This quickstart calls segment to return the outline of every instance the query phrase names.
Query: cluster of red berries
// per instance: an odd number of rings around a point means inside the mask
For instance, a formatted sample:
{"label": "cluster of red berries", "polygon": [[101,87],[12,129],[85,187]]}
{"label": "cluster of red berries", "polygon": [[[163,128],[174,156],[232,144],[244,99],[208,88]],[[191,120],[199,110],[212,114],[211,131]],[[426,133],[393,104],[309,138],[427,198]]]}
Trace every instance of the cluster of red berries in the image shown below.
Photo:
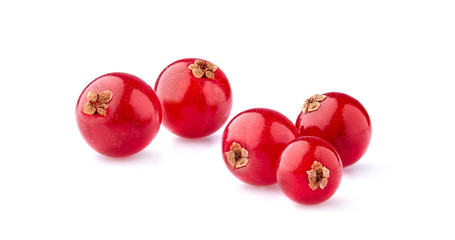
{"label": "cluster of red berries", "polygon": [[[305,204],[315,204],[326,200],[334,194],[340,184],[343,168],[357,162],[366,151],[371,137],[371,125],[369,117],[363,106],[353,98],[343,93],[327,93],[321,95],[317,94],[306,100],[295,125],[281,113],[273,110],[261,108],[251,109],[240,113],[229,122],[222,136],[222,154],[227,167],[234,175],[245,183],[261,186],[273,184],[277,182],[285,194],[294,201]],[[218,130],[228,119],[232,106],[232,92],[226,76],[221,69],[212,63],[201,59],[182,59],[171,64],[163,70],[156,81],[154,91],[147,83],[135,76],[125,73],[112,73],[101,76],[90,83],[82,92],[77,103],[76,112],[77,124],[82,135],[89,145],[101,154],[113,157],[122,157],[132,155],[147,147],[157,134],[162,122],[170,131],[179,136],[187,138],[198,138],[207,136]]]}
{"label": "cluster of red berries", "polygon": [[360,159],[368,147],[371,136],[371,125],[369,117],[363,106],[355,99],[345,94],[332,92],[321,95],[317,94],[306,100],[295,125],[281,113],[273,110],[260,108],[247,110],[234,117],[228,124],[223,134],[222,141],[222,147],[223,155],[226,165],[235,176],[246,183],[259,186],[269,185],[277,182],[284,193],[294,201],[304,204],[318,204],[328,199],[336,192],[341,180],[343,167],[350,166]]}

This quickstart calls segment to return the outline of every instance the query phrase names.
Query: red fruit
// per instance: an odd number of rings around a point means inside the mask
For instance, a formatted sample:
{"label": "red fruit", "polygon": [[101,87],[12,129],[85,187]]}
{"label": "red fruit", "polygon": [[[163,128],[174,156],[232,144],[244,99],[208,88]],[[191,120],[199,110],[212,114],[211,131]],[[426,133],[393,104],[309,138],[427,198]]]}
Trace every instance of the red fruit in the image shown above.
{"label": "red fruit", "polygon": [[300,135],[292,122],[282,114],[273,110],[261,108],[255,108],[240,113],[231,120],[224,131],[222,138],[222,146],[223,158],[227,167],[237,178],[246,183],[254,185],[269,185],[276,182],[276,171],[278,166],[280,154],[287,144]]}
{"label": "red fruit", "polygon": [[171,64],[162,71],[157,80],[155,86],[155,90],[162,104],[164,112],[163,125],[176,135],[187,138],[197,138],[207,136],[218,130],[226,121],[230,113],[232,106],[232,95],[230,86],[228,80],[223,71],[213,64],[204,60],[191,58],[179,60]]}
{"label": "red fruit", "polygon": [[340,183],[342,176],[342,163],[335,149],[328,142],[316,137],[300,137],[289,143],[282,153],[280,163],[277,172],[277,181],[283,192],[291,199],[296,202],[303,204],[317,204],[327,200],[335,193]]}
{"label": "red fruit", "polygon": [[119,157],[135,154],[145,148],[154,138],[159,130],[162,118],[161,108],[159,100],[151,87],[143,81],[137,77],[126,73],[111,73],[102,76],[91,82],[83,91],[78,100],[76,108],[76,117],[78,126],[81,133],[84,138],[91,147],[100,153],[108,156]]}
{"label": "red fruit", "polygon": [[342,93],[332,92],[321,95],[317,94],[306,100],[302,111],[298,117],[296,122],[296,126],[299,130],[302,136],[314,136],[322,138],[331,144],[338,151],[344,167],[350,166],[359,160],[367,150],[371,137],[372,132],[370,119],[367,112],[360,102],[348,95]]}

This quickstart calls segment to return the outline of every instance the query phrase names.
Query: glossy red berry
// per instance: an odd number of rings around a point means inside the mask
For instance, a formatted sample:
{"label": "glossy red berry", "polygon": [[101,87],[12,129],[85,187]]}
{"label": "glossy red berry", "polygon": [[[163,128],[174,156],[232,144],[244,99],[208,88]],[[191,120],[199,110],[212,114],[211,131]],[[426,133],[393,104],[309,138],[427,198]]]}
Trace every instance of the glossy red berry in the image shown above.
{"label": "glossy red berry", "polygon": [[327,200],[336,192],[341,180],[343,167],[340,159],[336,151],[328,142],[316,137],[300,137],[289,143],[282,153],[279,166],[277,172],[277,180],[280,187],[287,196],[294,201],[303,204],[317,204]]}
{"label": "glossy red berry", "polygon": [[287,144],[300,135],[292,122],[282,114],[273,110],[261,108],[255,108],[240,113],[231,120],[225,129],[222,138],[222,154],[226,165],[233,175],[242,181],[249,184],[256,185],[268,185],[276,183],[276,171],[278,166],[280,154]]}
{"label": "glossy red berry", "polygon": [[317,94],[306,100],[302,111],[298,117],[296,122],[296,126],[302,136],[314,136],[322,138],[331,144],[338,151],[344,167],[350,166],[359,160],[367,150],[371,138],[372,130],[369,115],[361,103],[352,97],[342,93],[332,92],[321,95]]}
{"label": "glossy red berry", "polygon": [[146,83],[137,77],[126,73],[111,73],[102,76],[91,82],[83,91],[78,100],[76,108],[76,117],[78,126],[82,135],[89,145],[98,152],[107,156],[118,157],[126,156],[134,154],[145,148],[155,137],[160,127],[162,116],[160,102],[152,88]]}
{"label": "glossy red berry", "polygon": [[187,138],[196,138],[208,136],[218,130],[228,119],[232,106],[232,95],[230,85],[226,76],[221,69],[212,63],[199,59],[190,58],[176,61],[168,66],[162,71],[157,80],[155,86],[155,90],[162,104],[163,110],[163,125],[176,135]]}

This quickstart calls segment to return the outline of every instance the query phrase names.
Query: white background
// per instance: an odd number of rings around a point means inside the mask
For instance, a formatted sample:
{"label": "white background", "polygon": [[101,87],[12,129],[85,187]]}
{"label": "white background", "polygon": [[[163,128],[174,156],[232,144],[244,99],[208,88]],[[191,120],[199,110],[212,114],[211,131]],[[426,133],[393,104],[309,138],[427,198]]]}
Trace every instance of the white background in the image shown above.
{"label": "white background", "polygon": [[[355,239],[412,238],[453,239],[454,191],[454,133],[455,111],[452,82],[455,78],[455,3],[451,1],[388,0],[376,1],[227,1],[223,3],[212,1],[73,1],[2,1],[0,7],[0,239],[305,239]],[[285,197],[276,185],[265,187],[248,186],[232,176],[223,163],[220,144],[223,128],[212,136],[197,140],[180,139],[162,127],[152,144],[139,154],[123,159],[112,159],[98,154],[86,144],[77,129],[74,110],[78,95],[90,81],[105,73],[119,71],[131,73],[153,85],[161,70],[175,60],[188,57],[204,58],[217,64],[229,77],[234,96],[232,115],[253,107],[266,107],[280,111],[294,122],[305,99],[313,94],[334,91],[344,92],[360,100],[369,112],[373,127],[373,137],[367,154],[355,165],[346,169],[339,189],[329,201],[315,206],[298,205]]]}

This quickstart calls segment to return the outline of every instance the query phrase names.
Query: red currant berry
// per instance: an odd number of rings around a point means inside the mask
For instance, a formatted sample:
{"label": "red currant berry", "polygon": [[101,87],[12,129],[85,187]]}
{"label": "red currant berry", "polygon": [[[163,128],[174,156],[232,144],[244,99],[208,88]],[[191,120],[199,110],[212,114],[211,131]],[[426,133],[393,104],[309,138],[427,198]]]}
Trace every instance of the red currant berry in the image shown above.
{"label": "red currant berry", "polygon": [[302,136],[314,136],[322,138],[331,144],[338,151],[344,167],[350,166],[359,160],[367,150],[371,138],[372,130],[369,115],[361,103],[352,97],[342,93],[332,92],[321,95],[317,94],[307,99],[299,116],[296,122],[296,126],[299,130]]}
{"label": "red currant berry", "polygon": [[280,154],[287,144],[300,135],[292,122],[282,114],[274,110],[259,108],[244,111],[240,113],[231,120],[224,131],[222,138],[222,147],[223,157],[226,165],[233,175],[242,181],[249,184],[261,186],[276,183],[276,171],[278,166]]}
{"label": "red currant berry", "polygon": [[335,193],[341,181],[343,168],[340,158],[336,151],[328,142],[316,137],[300,137],[289,143],[282,153],[281,158],[277,172],[277,180],[280,187],[287,196],[294,201],[303,204],[317,204],[327,200]]}
{"label": "red currant berry", "polygon": [[176,135],[187,138],[196,138],[208,136],[218,130],[226,121],[229,116],[232,106],[232,95],[230,85],[227,78],[221,69],[212,63],[204,60],[191,58],[179,60],[169,65],[162,71],[157,80],[155,86],[155,90],[161,102],[164,111],[163,118],[163,125]]}
{"label": "red currant berry", "polygon": [[160,127],[162,116],[160,102],[152,88],[138,77],[125,73],[111,73],[102,76],[91,82],[83,91],[78,100],[76,108],[76,117],[78,126],[81,133],[84,138],[91,147],[100,153],[108,156],[119,157],[135,154],[145,148],[155,137]]}

